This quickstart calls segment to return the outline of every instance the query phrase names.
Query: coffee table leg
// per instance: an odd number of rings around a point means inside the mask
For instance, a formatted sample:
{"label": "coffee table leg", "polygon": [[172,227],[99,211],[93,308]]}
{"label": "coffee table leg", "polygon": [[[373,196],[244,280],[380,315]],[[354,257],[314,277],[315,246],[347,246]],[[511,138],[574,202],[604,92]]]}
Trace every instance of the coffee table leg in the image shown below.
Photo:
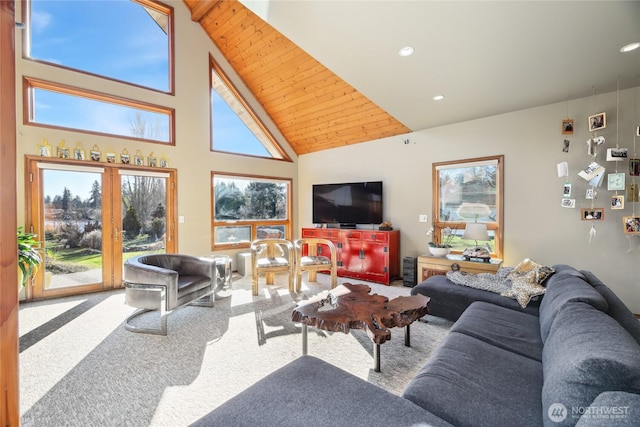
{"label": "coffee table leg", "polygon": [[405,346],[410,347],[410,326],[408,323],[405,327]]}
{"label": "coffee table leg", "polygon": [[374,343],[374,368],[375,372],[380,372],[380,344],[378,344]]}
{"label": "coffee table leg", "polygon": [[307,355],[307,326],[306,324],[302,324],[302,353],[303,355]]}

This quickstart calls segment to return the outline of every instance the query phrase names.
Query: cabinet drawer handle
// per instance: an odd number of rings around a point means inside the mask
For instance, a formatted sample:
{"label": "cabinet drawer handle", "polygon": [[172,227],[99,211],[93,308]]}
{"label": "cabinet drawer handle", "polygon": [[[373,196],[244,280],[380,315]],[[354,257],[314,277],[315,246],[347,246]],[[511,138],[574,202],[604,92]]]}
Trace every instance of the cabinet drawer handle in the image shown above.
{"label": "cabinet drawer handle", "polygon": [[459,271],[460,269],[460,267],[458,263],[453,263],[451,266],[451,270],[454,271]]}

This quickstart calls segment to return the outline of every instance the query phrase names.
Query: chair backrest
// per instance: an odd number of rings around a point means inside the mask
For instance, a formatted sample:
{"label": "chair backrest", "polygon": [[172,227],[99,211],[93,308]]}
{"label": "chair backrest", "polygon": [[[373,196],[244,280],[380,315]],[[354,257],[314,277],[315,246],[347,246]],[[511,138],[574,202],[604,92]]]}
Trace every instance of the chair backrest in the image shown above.
{"label": "chair backrest", "polygon": [[251,250],[252,258],[266,257],[269,258],[276,258],[281,257],[287,259],[292,259],[294,250],[293,245],[290,241],[283,239],[256,239],[251,244]]}
{"label": "chair backrest", "polygon": [[[304,249],[307,246],[307,254],[313,253],[313,256],[323,256],[335,260],[336,256],[336,250],[335,246],[333,242],[327,239],[319,238],[301,238],[294,241],[296,253],[297,260],[300,260],[303,255]],[[322,246],[328,247],[330,253],[322,253]]]}

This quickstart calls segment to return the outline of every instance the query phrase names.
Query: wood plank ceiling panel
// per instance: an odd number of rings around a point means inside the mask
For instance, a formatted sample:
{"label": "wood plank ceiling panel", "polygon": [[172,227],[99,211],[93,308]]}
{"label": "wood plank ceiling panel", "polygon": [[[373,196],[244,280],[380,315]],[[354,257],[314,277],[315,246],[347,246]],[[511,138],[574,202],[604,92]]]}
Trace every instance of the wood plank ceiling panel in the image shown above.
{"label": "wood plank ceiling panel", "polygon": [[191,11],[192,19],[200,24],[280,130],[295,152],[299,155],[406,133],[410,130],[325,67],[237,1],[220,1],[184,0]]}

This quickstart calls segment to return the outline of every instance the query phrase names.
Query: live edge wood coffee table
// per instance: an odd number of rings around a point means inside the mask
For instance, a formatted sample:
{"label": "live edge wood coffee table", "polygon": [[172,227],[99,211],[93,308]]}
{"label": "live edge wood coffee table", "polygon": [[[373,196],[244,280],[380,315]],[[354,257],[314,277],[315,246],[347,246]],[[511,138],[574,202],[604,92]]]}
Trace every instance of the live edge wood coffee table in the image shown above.
{"label": "live edge wood coffee table", "polygon": [[380,372],[380,345],[384,343],[391,338],[391,332],[389,328],[398,327],[405,327],[405,345],[410,347],[410,324],[429,313],[427,305],[431,299],[423,295],[402,296],[390,300],[384,296],[369,293],[371,289],[368,285],[345,283],[331,290],[323,292],[299,304],[292,313],[292,321],[302,323],[302,337],[303,355],[307,355],[307,326],[313,326],[322,330],[347,333],[352,329],[364,329],[374,344],[374,368],[376,372]]}

